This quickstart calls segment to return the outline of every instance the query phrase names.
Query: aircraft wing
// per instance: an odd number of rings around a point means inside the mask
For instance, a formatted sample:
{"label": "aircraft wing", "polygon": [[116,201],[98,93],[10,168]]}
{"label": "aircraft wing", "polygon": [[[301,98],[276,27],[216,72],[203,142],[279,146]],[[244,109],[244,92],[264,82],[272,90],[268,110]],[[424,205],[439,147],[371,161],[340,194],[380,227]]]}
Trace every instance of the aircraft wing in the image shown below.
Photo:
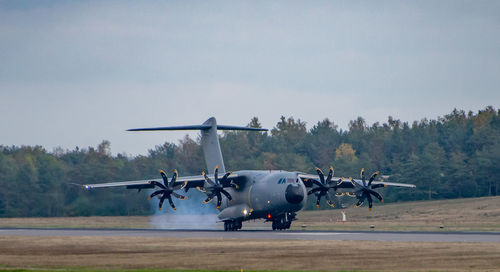
{"label": "aircraft wing", "polygon": [[[163,179],[149,179],[147,180],[140,180],[128,181],[114,182],[91,184],[86,184],[80,185],[86,189],[103,188],[118,187],[125,187],[128,189],[147,189],[155,187],[153,182],[158,182],[163,184]],[[194,185],[196,187],[203,187],[204,180],[204,176],[198,175],[200,176],[194,176],[178,177],[174,185],[174,188],[179,189],[183,189],[189,185],[189,187],[194,187],[190,185]]]}
{"label": "aircraft wing", "polygon": [[[389,182],[381,181],[373,181],[371,186],[376,188],[379,187],[385,187],[390,186],[399,187],[416,188],[416,186],[412,184],[398,183]],[[320,181],[318,175],[308,174],[299,174],[299,176],[302,180],[305,186],[311,188],[314,184],[312,180]],[[335,187],[340,188],[353,188],[354,186],[351,181],[347,178],[333,177],[332,180],[337,182],[342,179],[342,182]],[[353,179],[353,181],[361,185],[362,184],[362,180],[358,179]]]}
{"label": "aircraft wing", "polygon": [[[100,183],[92,184],[82,184],[84,185],[76,184],[88,190],[96,188],[124,187],[127,189],[150,189],[155,187],[153,183],[154,182],[164,183],[162,179],[150,179],[146,180],[123,181],[119,182]],[[205,181],[204,177],[201,174],[196,176],[192,176],[178,177],[174,185],[174,189],[183,189],[186,191],[192,188],[200,187],[204,187]],[[228,178],[229,180],[238,178],[238,174],[231,174]],[[212,176],[208,176],[213,180],[215,178]]]}
{"label": "aircraft wing", "polygon": [[[399,183],[387,182],[382,181],[380,182],[373,181],[372,184],[372,186],[383,187],[391,186],[398,187],[415,188],[416,188],[416,186],[412,184]],[[361,180],[357,180],[357,181],[362,183],[362,181]]]}

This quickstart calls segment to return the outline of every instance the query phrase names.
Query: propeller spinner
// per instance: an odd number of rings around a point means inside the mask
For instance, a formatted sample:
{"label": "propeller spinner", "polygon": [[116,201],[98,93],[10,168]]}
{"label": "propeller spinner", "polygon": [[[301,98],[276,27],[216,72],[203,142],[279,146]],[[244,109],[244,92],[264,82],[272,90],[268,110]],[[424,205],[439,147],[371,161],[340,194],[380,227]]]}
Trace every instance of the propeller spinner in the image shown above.
{"label": "propeller spinner", "polygon": [[[312,194],[316,194],[317,197],[316,206],[318,209],[322,197],[325,196],[327,202],[331,207],[335,206],[333,199],[333,195],[329,191],[333,189],[335,191],[337,190],[337,186],[342,183],[343,178],[341,178],[337,181],[332,181],[334,171],[332,166],[330,166],[328,175],[326,181],[323,173],[320,168],[315,167],[316,172],[317,172],[320,179],[320,182],[316,180],[312,180],[318,187],[315,188],[308,192],[308,195]],[[343,194],[335,193],[334,196],[338,197],[343,196]]]}
{"label": "propeller spinner", "polygon": [[207,194],[207,198],[201,203],[208,203],[217,196],[217,209],[219,209],[221,205],[222,201],[222,194],[228,198],[230,202],[232,202],[232,198],[230,194],[223,188],[232,187],[238,189],[237,185],[232,183],[228,178],[232,172],[227,172],[220,180],[218,177],[218,166],[216,166],[214,173],[214,180],[210,179],[207,175],[205,171],[201,174],[204,176],[205,180],[209,185],[202,188],[198,187],[199,190]]}
{"label": "propeller spinner", "polygon": [[354,194],[346,193],[352,197],[356,197],[359,201],[353,206],[357,207],[361,206],[364,202],[366,198],[368,202],[370,212],[372,210],[373,202],[372,195],[378,199],[383,204],[383,199],[381,195],[377,192],[372,190],[379,187],[383,187],[385,185],[379,184],[371,185],[375,178],[379,173],[378,171],[372,174],[367,183],[366,180],[365,171],[363,167],[360,175],[361,176],[362,184],[357,183],[350,177],[349,179],[353,185],[354,190]]}
{"label": "propeller spinner", "polygon": [[174,188],[175,184],[178,174],[177,170],[175,170],[172,178],[169,183],[166,173],[160,169],[159,171],[161,175],[163,180],[163,184],[159,182],[155,181],[150,181],[149,183],[155,186],[161,188],[151,194],[148,198],[149,199],[161,194],[159,205],[159,209],[161,211],[164,200],[167,199],[174,210],[177,210],[172,200],[171,195],[179,199],[187,199],[187,196],[180,195],[173,191],[176,189]]}

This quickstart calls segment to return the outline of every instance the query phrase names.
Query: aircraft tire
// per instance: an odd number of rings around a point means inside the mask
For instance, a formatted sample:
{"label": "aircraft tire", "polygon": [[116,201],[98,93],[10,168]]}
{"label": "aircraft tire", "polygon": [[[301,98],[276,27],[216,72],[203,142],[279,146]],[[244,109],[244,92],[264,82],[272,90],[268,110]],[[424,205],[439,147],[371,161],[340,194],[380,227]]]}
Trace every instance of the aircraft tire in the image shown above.
{"label": "aircraft tire", "polygon": [[272,229],[275,230],[285,230],[290,229],[292,221],[290,220],[286,220],[286,218],[285,217],[274,220],[273,219],[272,225]]}
{"label": "aircraft tire", "polygon": [[225,221],[224,224],[224,230],[227,231],[236,231],[242,228],[242,221],[238,221],[240,220],[236,221]]}

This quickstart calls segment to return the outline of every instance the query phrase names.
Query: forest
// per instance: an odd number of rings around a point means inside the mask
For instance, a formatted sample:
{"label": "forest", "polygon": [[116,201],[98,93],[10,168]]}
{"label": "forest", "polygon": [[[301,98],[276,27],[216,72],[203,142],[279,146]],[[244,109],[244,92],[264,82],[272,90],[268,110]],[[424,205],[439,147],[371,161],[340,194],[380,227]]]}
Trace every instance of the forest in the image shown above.
{"label": "forest", "polygon": [[[359,177],[360,169],[365,168],[369,174],[377,170],[390,181],[416,184],[417,188],[412,190],[393,188],[387,188],[380,190],[387,202],[459,198],[497,195],[500,191],[500,111],[490,106],[477,112],[456,110],[435,120],[422,119],[409,124],[389,116],[387,122],[369,124],[361,117],[351,121],[346,130],[340,129],[333,120],[325,119],[318,122],[308,129],[305,122],[295,118],[282,116],[273,128],[264,133],[246,132],[220,132],[220,142],[227,170],[276,169],[313,173],[315,166],[327,170],[330,165],[334,166],[336,176]],[[199,175],[204,169],[205,165],[199,140],[187,136],[176,143],[166,142],[148,151],[147,155],[131,156],[124,154],[112,155],[110,151],[111,142],[104,140],[96,147],[76,148],[69,150],[58,148],[48,152],[43,146],[0,146],[0,217],[119,215],[151,215],[155,208],[147,200],[147,192],[118,188],[86,191],[71,183],[80,184],[158,178],[158,169],[163,169],[170,173],[176,168],[181,175]],[[260,127],[259,118],[255,117],[248,123],[249,127]],[[307,209],[314,208],[311,202]]]}

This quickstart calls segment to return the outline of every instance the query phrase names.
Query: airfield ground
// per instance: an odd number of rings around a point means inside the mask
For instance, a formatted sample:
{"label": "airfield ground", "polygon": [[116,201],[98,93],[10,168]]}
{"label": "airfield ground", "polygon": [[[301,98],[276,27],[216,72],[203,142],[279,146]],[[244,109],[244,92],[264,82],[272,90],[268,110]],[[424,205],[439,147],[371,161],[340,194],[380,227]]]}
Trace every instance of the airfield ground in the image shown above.
{"label": "airfield ground", "polygon": [[[298,220],[292,224],[292,229],[321,230],[370,230],[372,226],[377,230],[400,231],[491,231],[500,232],[500,197],[485,197],[483,198],[473,198],[449,200],[427,201],[396,203],[392,203],[375,206],[370,213],[366,207],[354,208],[350,207],[346,209],[347,222],[341,223],[341,209],[335,209],[303,211],[298,214]],[[0,218],[0,227],[43,227],[80,228],[156,228],[163,226],[160,224],[152,224],[153,219],[149,216],[111,216],[107,217],[99,216],[87,217],[37,218]],[[248,221],[243,224],[243,229],[270,229],[270,223]],[[206,216],[206,217],[196,215],[195,218],[202,218],[203,223],[210,220],[215,221],[214,217]],[[222,225],[205,225],[200,228],[210,227],[221,230]],[[183,216],[179,215],[177,219],[182,222]],[[191,227],[197,227],[194,222]],[[194,216],[186,216],[187,219]],[[177,226],[182,227],[182,223]]]}
{"label": "airfield ground", "polygon": [[207,239],[191,239],[135,237],[33,237],[0,236],[0,262],[5,268],[40,269],[166,269],[198,269],[239,271],[242,267],[245,270],[313,270],[317,271],[334,270],[419,271],[441,270],[452,271],[485,271],[500,270],[500,243],[447,243],[348,241],[275,240]]}
{"label": "airfield ground", "polygon": [[[132,237],[64,236],[50,237],[0,236],[0,269],[33,269],[37,270],[52,269],[90,270],[153,269],[172,269],[245,270],[296,270],[425,271],[500,271],[500,243],[488,242],[481,243],[348,241],[236,239],[228,238],[198,238]],[[301,212],[294,228],[319,229],[333,229],[368,230],[372,224],[377,230],[430,231],[500,231],[500,197],[423,202],[414,202],[376,206],[370,214],[366,208],[347,209],[348,223],[336,222],[340,217],[340,210]],[[151,217],[127,217],[28,218],[0,218],[0,227],[146,228],[150,228]],[[251,223],[248,227],[269,228],[269,224]]]}

